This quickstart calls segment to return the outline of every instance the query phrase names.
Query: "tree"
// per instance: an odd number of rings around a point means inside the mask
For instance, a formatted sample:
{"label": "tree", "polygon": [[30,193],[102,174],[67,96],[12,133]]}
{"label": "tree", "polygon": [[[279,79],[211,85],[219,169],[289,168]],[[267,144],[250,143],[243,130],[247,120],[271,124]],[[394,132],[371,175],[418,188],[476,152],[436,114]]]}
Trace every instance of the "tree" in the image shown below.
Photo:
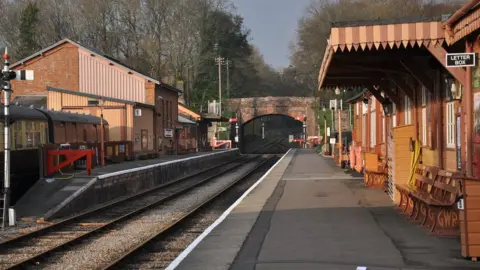
{"label": "tree", "polygon": [[25,9],[22,11],[19,29],[20,30],[19,39],[19,57],[22,58],[26,57],[32,54],[39,49],[39,45],[37,41],[37,33],[38,17],[39,9],[35,2],[29,2]]}

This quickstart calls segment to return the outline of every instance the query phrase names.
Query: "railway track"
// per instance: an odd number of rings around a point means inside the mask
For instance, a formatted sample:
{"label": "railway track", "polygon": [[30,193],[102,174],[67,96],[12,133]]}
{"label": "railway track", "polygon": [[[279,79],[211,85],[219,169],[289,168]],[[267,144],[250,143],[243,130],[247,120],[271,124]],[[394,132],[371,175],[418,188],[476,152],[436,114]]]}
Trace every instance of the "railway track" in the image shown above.
{"label": "railway track", "polygon": [[287,151],[290,147],[283,142],[287,140],[283,138],[275,138],[277,139],[270,140],[263,144],[259,146],[249,153],[256,154],[271,154],[279,152],[279,153],[283,153]]}
{"label": "railway track", "polygon": [[[185,247],[205,230],[209,226],[246,190],[255,182],[259,179],[261,174],[268,170],[279,157],[273,155],[259,163],[254,167],[246,172],[239,178],[215,193],[194,208],[187,212],[177,219],[170,222],[164,228],[122,254],[118,259],[106,264],[99,266],[99,269],[105,270],[118,269],[162,269],[168,266],[175,257],[182,252]],[[257,173],[259,177],[252,177]]]}
{"label": "railway track", "polygon": [[53,255],[92,238],[99,233],[111,230],[117,226],[142,214],[153,208],[166,203],[212,180],[257,160],[259,156],[244,157],[222,164],[160,187],[123,199],[59,222],[30,233],[6,241],[0,244],[0,269],[22,269],[29,266],[44,266],[43,262]]}

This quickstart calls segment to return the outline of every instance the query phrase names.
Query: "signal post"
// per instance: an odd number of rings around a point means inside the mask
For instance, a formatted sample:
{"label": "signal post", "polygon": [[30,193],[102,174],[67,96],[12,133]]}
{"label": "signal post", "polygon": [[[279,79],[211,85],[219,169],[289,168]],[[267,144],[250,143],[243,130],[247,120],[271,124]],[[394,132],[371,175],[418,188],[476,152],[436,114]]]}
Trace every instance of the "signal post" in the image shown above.
{"label": "signal post", "polygon": [[10,139],[11,139],[10,132],[10,100],[12,91],[11,84],[11,80],[34,80],[34,75],[33,71],[22,70],[16,71],[10,70],[9,57],[7,47],[3,56],[4,62],[4,66],[1,73],[0,82],[4,98],[4,175],[3,200],[2,229],[6,227],[7,221],[10,226],[15,225],[15,220],[10,220],[8,215],[10,207],[10,184],[11,179],[10,170],[10,144],[11,146]]}

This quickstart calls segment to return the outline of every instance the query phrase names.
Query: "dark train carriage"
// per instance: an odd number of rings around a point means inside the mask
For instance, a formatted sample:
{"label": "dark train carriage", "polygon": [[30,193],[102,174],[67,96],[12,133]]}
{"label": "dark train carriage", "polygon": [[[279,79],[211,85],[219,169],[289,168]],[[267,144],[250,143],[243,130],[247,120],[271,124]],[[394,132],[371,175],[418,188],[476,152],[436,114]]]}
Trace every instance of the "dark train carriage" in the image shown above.
{"label": "dark train carriage", "polygon": [[[55,144],[78,142],[99,142],[100,138],[100,118],[93,116],[57,111],[51,111],[10,105],[11,135],[11,202],[14,205],[18,199],[39,179],[40,167],[40,157],[39,148],[44,144]],[[3,106],[0,106],[0,163],[4,163],[4,118],[4,113]],[[108,141],[108,124],[105,120],[106,138]],[[3,182],[4,176],[2,167],[0,178]]]}
{"label": "dark train carriage", "polygon": [[[11,133],[11,151],[10,155],[11,159],[11,197],[13,205],[19,197],[31,186],[37,181],[39,173],[39,158],[38,147],[48,142],[48,118],[42,113],[37,110],[29,108],[14,106],[10,106]],[[2,105],[0,111],[0,161],[3,167],[4,161],[4,106]],[[0,177],[3,187],[4,171],[2,166]]]}
{"label": "dark train carriage", "polygon": [[[37,109],[48,117],[49,133],[49,143],[59,144],[68,142],[69,143],[100,143],[101,131],[100,118],[95,116],[61,111],[54,111],[41,109]],[[108,141],[108,122],[104,120],[105,141]]]}

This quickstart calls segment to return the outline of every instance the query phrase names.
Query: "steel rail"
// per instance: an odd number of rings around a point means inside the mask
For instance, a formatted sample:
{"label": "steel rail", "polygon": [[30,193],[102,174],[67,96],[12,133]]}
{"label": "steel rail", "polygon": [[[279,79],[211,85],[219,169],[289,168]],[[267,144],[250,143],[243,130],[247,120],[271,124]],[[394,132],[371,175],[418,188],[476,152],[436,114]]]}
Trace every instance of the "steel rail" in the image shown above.
{"label": "steel rail", "polygon": [[[255,156],[252,158],[240,158],[231,162],[225,162],[229,164],[236,162],[240,162],[233,166],[217,173],[193,184],[181,190],[139,208],[112,220],[76,237],[54,246],[47,250],[36,253],[16,263],[11,264],[7,269],[23,269],[23,267],[31,263],[37,263],[40,259],[60,250],[68,245],[70,246],[93,235],[94,234],[113,226],[121,222],[134,217],[154,207],[176,198],[195,188],[200,186],[216,178],[255,160],[261,156]],[[91,215],[93,211],[97,213],[104,211],[111,206],[117,205],[115,204],[100,208],[84,214],[67,220],[54,227],[56,229],[76,223],[81,217],[85,218]],[[19,244],[22,245],[21,242],[25,240],[22,236],[18,238],[21,239],[11,243],[11,245]],[[130,197],[132,199],[122,200],[123,203],[137,198],[140,196],[136,195]],[[36,237],[35,234],[33,236],[29,236],[29,240]],[[187,178],[199,177],[199,174]],[[202,174],[213,169],[206,169]],[[43,232],[47,233],[50,232],[52,228]],[[8,263],[1,263],[0,265],[5,265]],[[42,235],[37,236],[41,239]],[[217,170],[220,166],[216,166]],[[160,188],[156,188],[157,192]],[[23,247],[28,249],[28,246]],[[153,191],[147,192],[152,193]]]}
{"label": "steel rail", "polygon": [[127,260],[135,256],[137,253],[141,252],[140,250],[147,245],[153,242],[157,239],[164,236],[179,226],[184,222],[190,217],[194,215],[200,211],[224,193],[231,189],[235,186],[258,170],[277,156],[272,154],[268,159],[264,160],[238,178],[238,179],[219,191],[187,213],[178,219],[174,220],[163,229],[147,239],[143,241],[131,249],[125,252],[116,260],[98,269],[106,270],[117,269],[123,263]]}

